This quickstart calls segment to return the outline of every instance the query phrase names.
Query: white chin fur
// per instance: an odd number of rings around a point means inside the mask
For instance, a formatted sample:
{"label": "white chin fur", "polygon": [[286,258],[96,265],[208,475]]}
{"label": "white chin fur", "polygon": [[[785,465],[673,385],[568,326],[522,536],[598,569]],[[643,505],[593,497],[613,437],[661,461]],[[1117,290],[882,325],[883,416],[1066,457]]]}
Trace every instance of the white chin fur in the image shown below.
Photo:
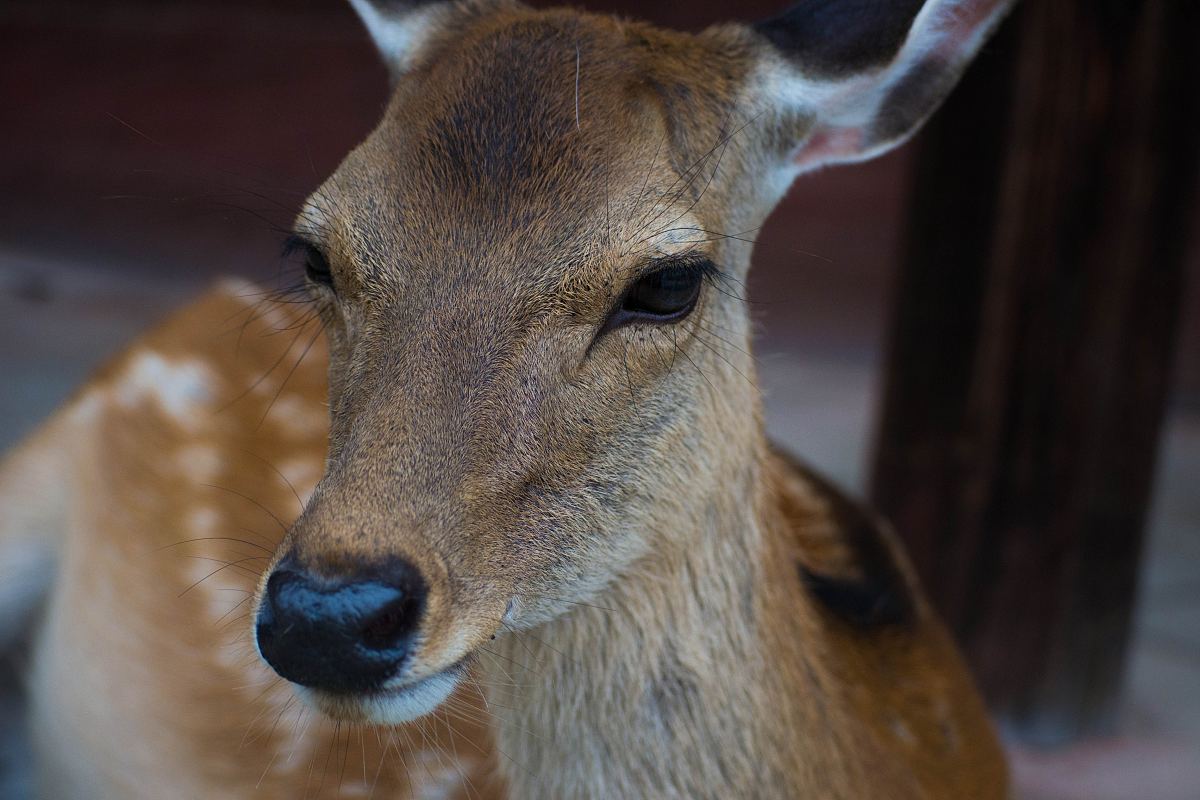
{"label": "white chin fur", "polygon": [[383,690],[377,693],[355,697],[336,696],[294,685],[294,689],[304,702],[321,712],[335,719],[391,725],[407,722],[432,712],[450,696],[459,683],[459,670],[453,669],[429,677],[407,686]]}

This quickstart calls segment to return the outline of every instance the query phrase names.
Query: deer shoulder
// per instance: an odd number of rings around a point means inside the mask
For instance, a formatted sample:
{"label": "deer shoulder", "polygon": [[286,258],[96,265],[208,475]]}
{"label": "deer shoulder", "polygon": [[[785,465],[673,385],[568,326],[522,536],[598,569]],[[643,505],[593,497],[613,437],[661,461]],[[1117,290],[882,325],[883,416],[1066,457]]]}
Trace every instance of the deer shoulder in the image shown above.
{"label": "deer shoulder", "polygon": [[[810,614],[819,628],[823,666],[837,677],[823,688],[846,702],[847,718],[854,721],[856,748],[876,751],[879,767],[902,760],[909,766],[894,778],[894,786],[904,785],[915,774],[931,797],[1003,797],[1007,781],[1003,761],[975,687],[946,628],[931,606],[897,535],[885,519],[782,448],[774,447],[769,453],[766,473],[782,539],[786,542],[804,610],[796,613]],[[952,760],[969,766],[951,772],[943,766]]]}

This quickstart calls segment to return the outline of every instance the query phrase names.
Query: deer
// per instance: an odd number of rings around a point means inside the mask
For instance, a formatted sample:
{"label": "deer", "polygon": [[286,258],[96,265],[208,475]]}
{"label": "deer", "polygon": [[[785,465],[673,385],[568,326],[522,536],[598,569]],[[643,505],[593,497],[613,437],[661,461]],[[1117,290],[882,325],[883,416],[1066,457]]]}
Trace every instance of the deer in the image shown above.
{"label": "deer", "polygon": [[510,0],[352,1],[390,73],[392,90],[381,121],[299,210],[288,246],[304,265],[296,287],[280,295],[228,280],[133,342],[0,465],[0,647],[31,637],[28,685],[38,788],[44,798],[890,798],[1007,798],[1005,755],[968,671],[886,521],[767,440],[743,285],[758,227],[801,173],[872,158],[904,143],[936,109],[1012,4],[998,0],[807,0],[760,24],[727,23],[689,34],[575,9],[535,10]]}

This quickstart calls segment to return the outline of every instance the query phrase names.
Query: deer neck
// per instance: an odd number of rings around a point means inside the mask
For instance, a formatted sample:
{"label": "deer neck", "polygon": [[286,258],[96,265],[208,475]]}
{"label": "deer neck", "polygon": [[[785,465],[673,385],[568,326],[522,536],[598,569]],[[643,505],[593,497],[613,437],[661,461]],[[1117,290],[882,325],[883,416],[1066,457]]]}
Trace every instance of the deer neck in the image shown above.
{"label": "deer neck", "polygon": [[719,493],[694,518],[681,540],[689,543],[668,554],[648,558],[593,602],[529,632],[511,634],[497,641],[497,658],[485,659],[484,676],[497,726],[501,765],[517,798],[559,798],[773,796],[782,786],[783,759],[772,758],[772,750],[794,746],[794,738],[773,733],[796,726],[779,699],[791,696],[780,683],[780,654],[776,645],[783,609],[761,591],[776,580],[784,554],[769,531],[770,496],[763,480],[765,443],[758,441],[736,473],[743,479]]}

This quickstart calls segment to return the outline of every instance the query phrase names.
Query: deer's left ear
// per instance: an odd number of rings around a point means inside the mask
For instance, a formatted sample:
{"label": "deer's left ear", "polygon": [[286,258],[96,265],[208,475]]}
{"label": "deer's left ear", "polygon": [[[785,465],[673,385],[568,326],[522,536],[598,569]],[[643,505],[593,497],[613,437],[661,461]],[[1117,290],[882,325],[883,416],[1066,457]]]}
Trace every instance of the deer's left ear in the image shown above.
{"label": "deer's left ear", "polygon": [[752,27],[763,45],[760,61],[748,88],[751,104],[783,125],[783,139],[788,142],[785,169],[793,175],[827,165],[869,159],[905,142],[940,104],[1014,0],[802,0],[785,13]]}
{"label": "deer's left ear", "polygon": [[470,13],[478,13],[487,7],[487,2],[460,3],[447,0],[349,0],[369,33],[394,80],[413,66],[430,40],[452,23],[455,18]]}

